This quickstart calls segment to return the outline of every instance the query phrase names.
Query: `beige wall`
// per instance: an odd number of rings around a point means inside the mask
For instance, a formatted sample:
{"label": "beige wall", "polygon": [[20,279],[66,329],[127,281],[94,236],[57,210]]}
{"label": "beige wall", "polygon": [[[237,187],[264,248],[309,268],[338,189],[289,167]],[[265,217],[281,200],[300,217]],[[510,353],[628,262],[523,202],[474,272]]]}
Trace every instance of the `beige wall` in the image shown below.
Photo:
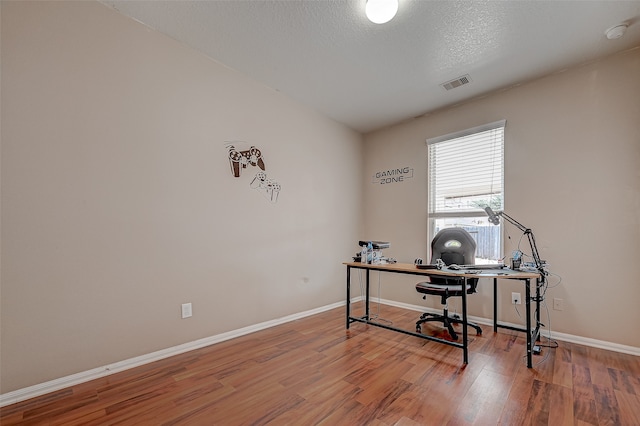
{"label": "beige wall", "polygon": [[[390,255],[404,261],[427,256],[426,197],[426,139],[502,119],[507,119],[505,138],[505,211],[534,231],[542,258],[548,261],[552,272],[562,277],[561,285],[549,289],[546,296],[550,317],[543,310],[542,319],[553,331],[640,348],[640,311],[637,306],[640,296],[640,99],[640,47],[601,61],[545,78],[367,135],[365,139],[365,191],[366,231],[372,237],[391,241]],[[424,303],[414,290],[415,278],[402,278],[399,285],[382,287],[382,298],[418,305]],[[382,185],[370,183],[374,172],[406,166],[416,169],[413,178],[401,183]],[[491,319],[491,284],[485,281],[479,295],[472,297],[470,314]],[[510,304],[510,291],[523,291],[521,284],[502,283],[502,294],[508,301],[501,305],[501,319],[515,323],[523,323]],[[515,249],[520,235],[516,228],[506,226],[511,239],[506,242],[505,254]],[[553,311],[552,298],[564,299],[564,311]],[[439,308],[439,299],[429,304]],[[555,283],[559,280],[553,275],[549,282]]]}
{"label": "beige wall", "polygon": [[[2,158],[1,389],[3,393],[217,334],[338,302],[344,300],[344,272],[341,262],[355,251],[359,236],[362,180],[362,136],[223,66],[95,2],[2,2]],[[247,168],[239,179],[232,177],[224,141],[242,140],[262,148],[269,176],[283,186],[276,204],[249,187],[257,168]],[[193,302],[194,317],[180,319],[180,304]]]}

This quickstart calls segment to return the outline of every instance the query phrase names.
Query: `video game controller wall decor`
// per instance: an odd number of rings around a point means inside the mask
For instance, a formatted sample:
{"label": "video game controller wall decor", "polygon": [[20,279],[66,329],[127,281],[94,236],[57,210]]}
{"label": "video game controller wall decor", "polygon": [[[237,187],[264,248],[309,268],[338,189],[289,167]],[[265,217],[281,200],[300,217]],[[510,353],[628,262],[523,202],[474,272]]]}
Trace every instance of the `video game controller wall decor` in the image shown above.
{"label": "video game controller wall decor", "polygon": [[248,165],[257,166],[264,171],[265,169],[265,164],[260,150],[254,146],[251,146],[249,150],[239,151],[232,145],[228,146],[229,154],[229,159],[232,173],[234,177],[240,177],[242,170],[248,167]]}
{"label": "video game controller wall decor", "polygon": [[281,188],[280,184],[274,180],[268,178],[265,172],[266,166],[261,151],[255,145],[250,145],[244,141],[228,141],[224,143],[227,149],[229,162],[231,169],[232,176],[240,179],[244,169],[251,165],[260,169],[252,179],[249,185],[251,189],[253,189],[263,194],[263,196],[273,203],[277,202]]}
{"label": "video game controller wall decor", "polygon": [[250,183],[250,187],[259,191],[263,193],[263,195],[273,203],[277,202],[278,196],[281,188],[280,184],[268,178],[265,172],[258,172]]}

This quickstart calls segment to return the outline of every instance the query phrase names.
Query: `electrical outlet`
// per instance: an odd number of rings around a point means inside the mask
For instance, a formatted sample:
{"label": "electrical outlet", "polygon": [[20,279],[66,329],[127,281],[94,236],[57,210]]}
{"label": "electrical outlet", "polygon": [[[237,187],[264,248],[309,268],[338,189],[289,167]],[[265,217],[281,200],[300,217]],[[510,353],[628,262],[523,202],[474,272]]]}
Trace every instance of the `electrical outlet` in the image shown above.
{"label": "electrical outlet", "polygon": [[559,298],[554,298],[553,301],[553,309],[555,310],[562,311],[564,307],[564,304],[563,299]]}
{"label": "electrical outlet", "polygon": [[512,292],[512,304],[516,305],[522,303],[521,297],[521,293],[516,292]]}
{"label": "electrical outlet", "polygon": [[184,303],[186,304],[182,304],[181,309],[182,307],[182,319],[187,318],[192,316],[192,303]]}

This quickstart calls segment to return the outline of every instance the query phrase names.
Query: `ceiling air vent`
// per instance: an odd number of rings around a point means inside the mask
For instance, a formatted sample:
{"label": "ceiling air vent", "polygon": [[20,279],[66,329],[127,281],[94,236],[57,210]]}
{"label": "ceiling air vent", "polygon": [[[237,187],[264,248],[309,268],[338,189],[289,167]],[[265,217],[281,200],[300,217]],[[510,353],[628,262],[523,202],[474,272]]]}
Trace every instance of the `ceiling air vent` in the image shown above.
{"label": "ceiling air vent", "polygon": [[462,76],[453,80],[443,83],[440,85],[443,87],[447,90],[450,90],[461,86],[469,83],[472,81],[469,75],[468,74],[463,76]]}

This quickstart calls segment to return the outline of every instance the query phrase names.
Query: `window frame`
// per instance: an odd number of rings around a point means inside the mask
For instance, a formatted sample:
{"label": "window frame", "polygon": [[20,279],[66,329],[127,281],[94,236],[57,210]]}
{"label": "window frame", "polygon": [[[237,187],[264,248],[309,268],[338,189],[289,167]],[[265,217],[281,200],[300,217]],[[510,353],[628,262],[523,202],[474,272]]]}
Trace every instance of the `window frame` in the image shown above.
{"label": "window frame", "polygon": [[[505,164],[504,159],[505,139],[506,120],[497,121],[436,137],[426,139],[427,152],[427,241],[431,241],[435,235],[436,219],[467,218],[487,218],[486,214],[483,208],[471,210],[460,210],[448,212],[437,212],[438,207],[434,199],[437,182],[434,181],[432,173],[432,151],[437,144],[471,136],[477,135],[481,133],[502,128],[502,133],[500,151],[500,158],[498,162],[501,168],[500,173],[500,179],[499,192],[495,192],[493,188],[493,183],[491,185],[491,189],[487,194],[491,206],[494,211],[500,211],[504,209],[504,174]],[[497,262],[504,257],[504,243],[502,222],[497,226],[499,252],[498,259],[492,259],[490,262]],[[500,206],[496,207],[493,203],[498,195]],[[495,144],[495,140],[485,140],[481,142]],[[494,160],[490,169],[493,171],[496,163]],[[469,142],[469,139],[462,139],[460,143]],[[430,257],[430,244],[428,244],[427,250]],[[488,223],[487,219],[488,226],[495,226]]]}

